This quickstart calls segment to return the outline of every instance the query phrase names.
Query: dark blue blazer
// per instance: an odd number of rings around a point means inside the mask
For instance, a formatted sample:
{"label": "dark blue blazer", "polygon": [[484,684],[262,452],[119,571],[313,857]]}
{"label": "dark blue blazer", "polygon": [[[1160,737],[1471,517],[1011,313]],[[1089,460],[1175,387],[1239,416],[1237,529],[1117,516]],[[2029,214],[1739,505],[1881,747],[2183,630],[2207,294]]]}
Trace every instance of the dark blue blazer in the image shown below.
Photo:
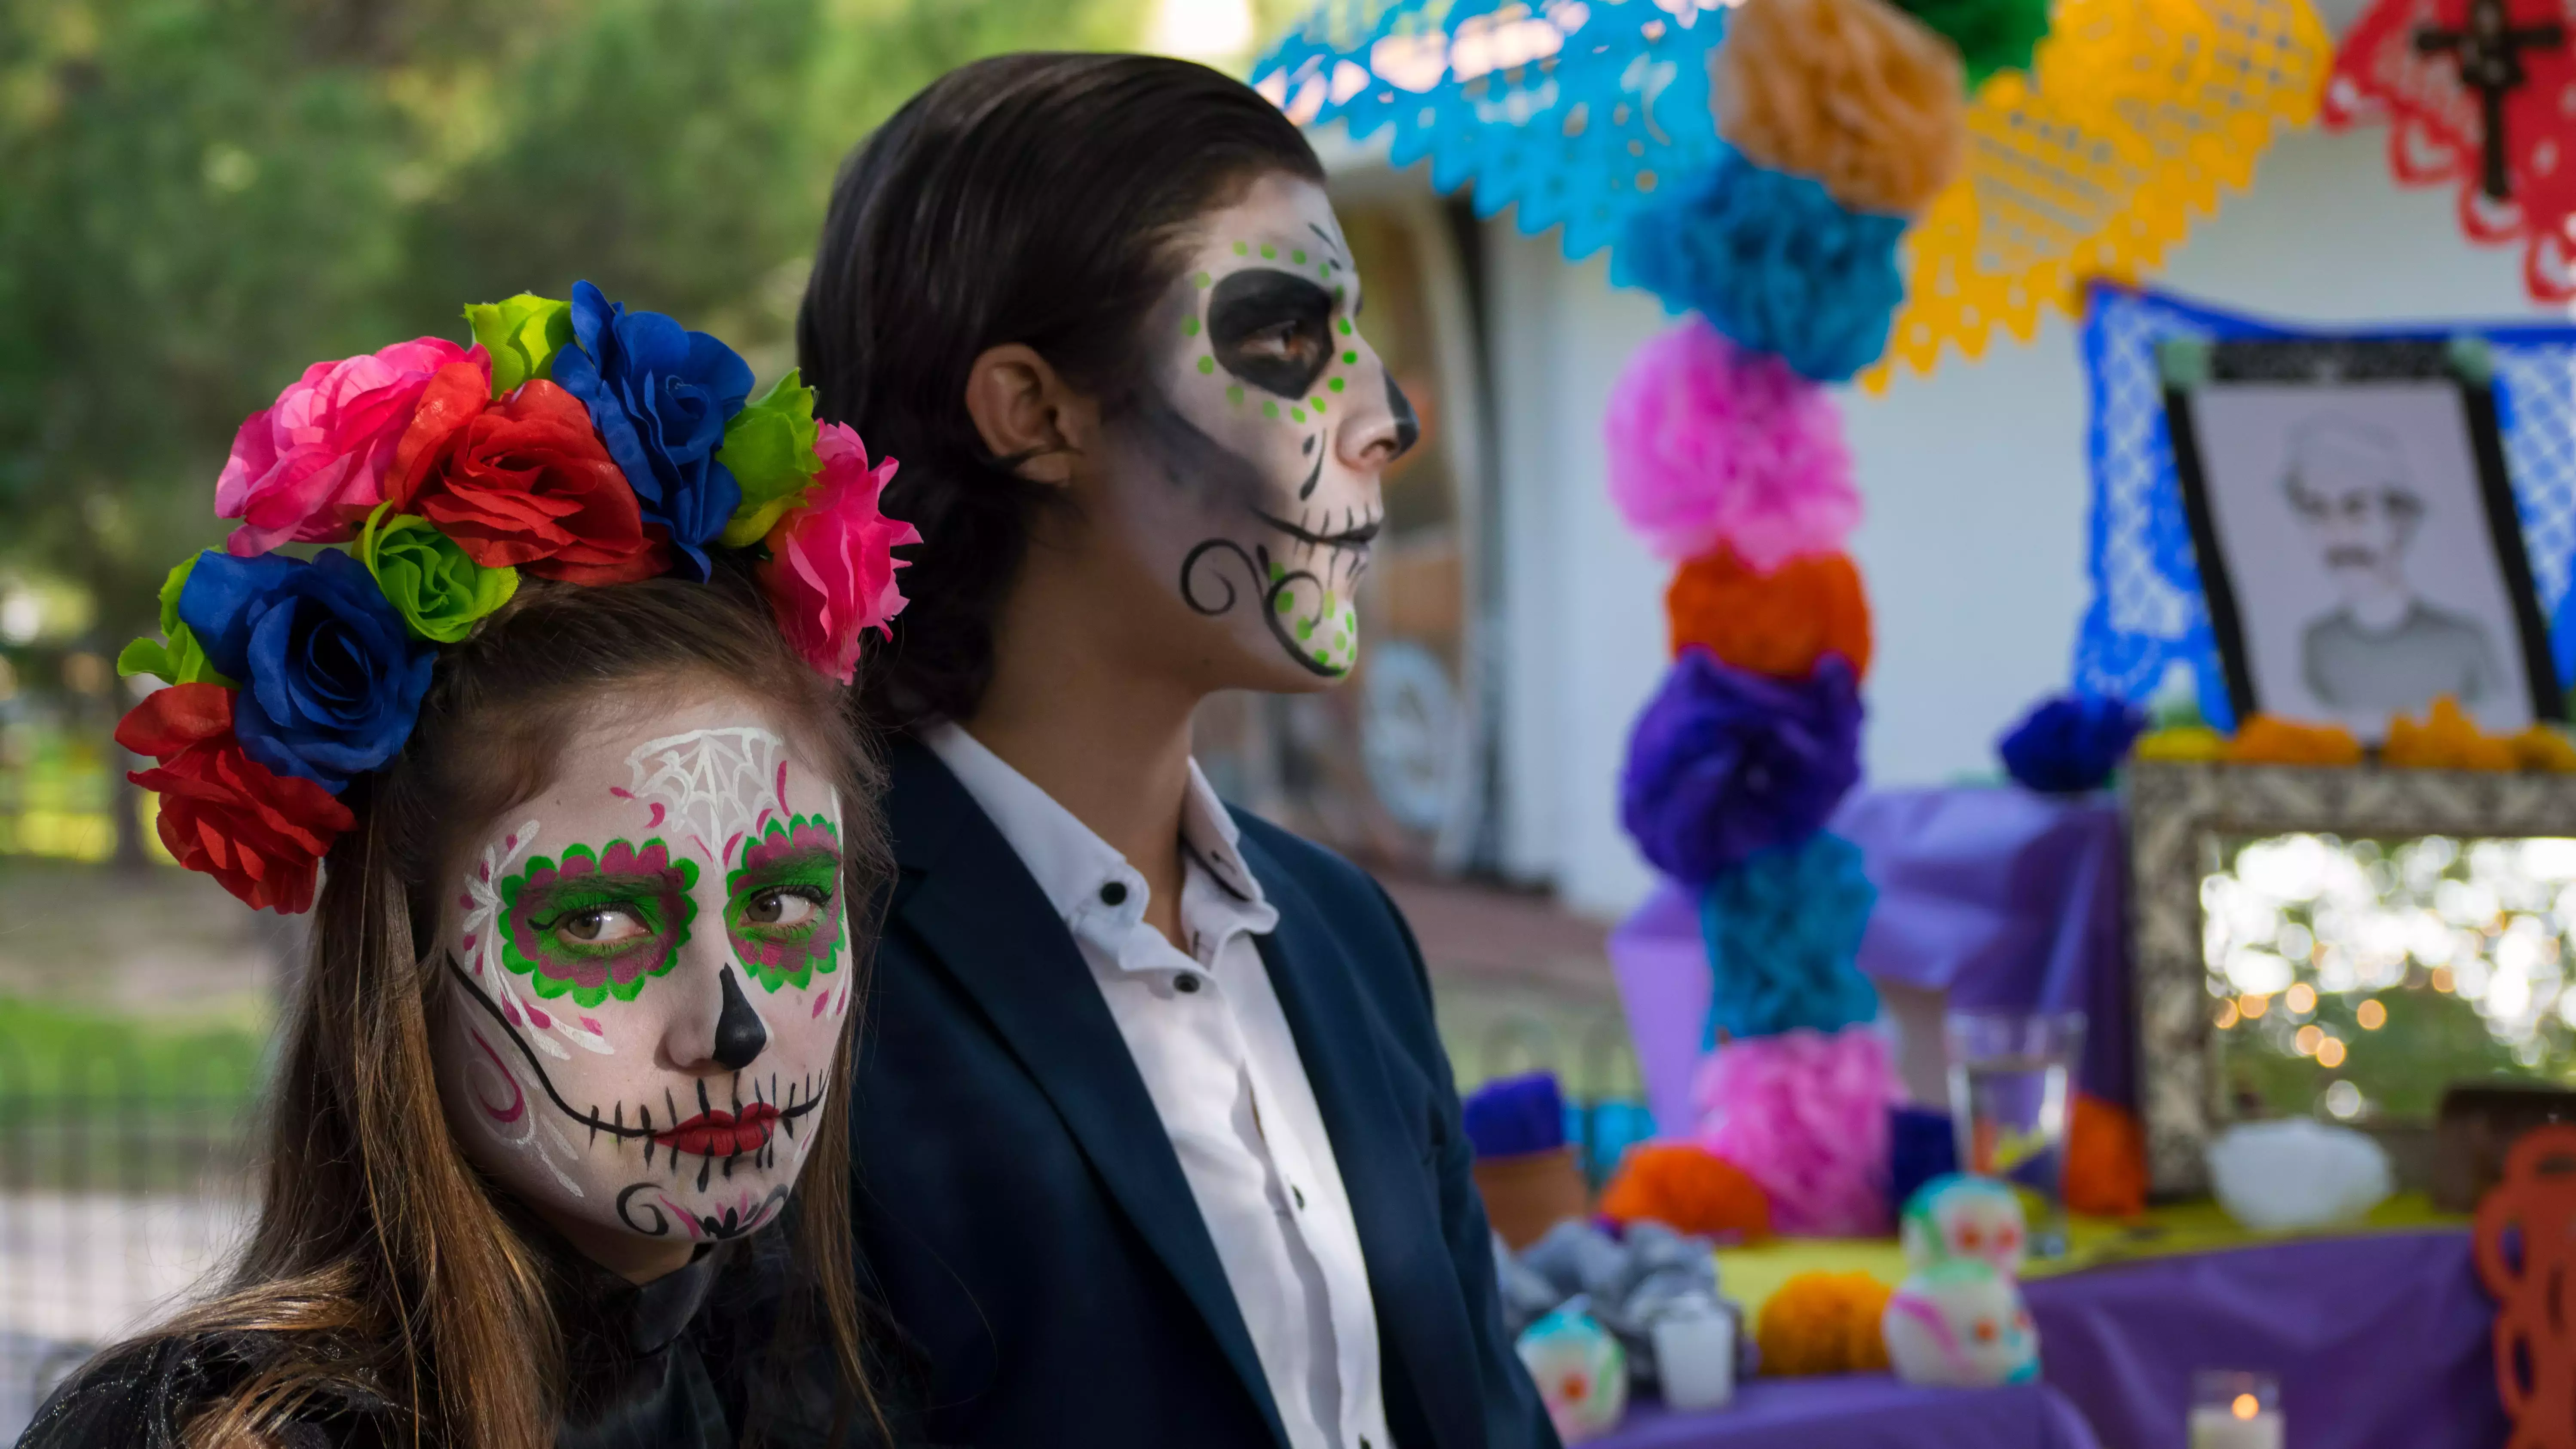
{"label": "dark blue blazer", "polygon": [[[932,751],[907,738],[892,749],[889,807],[898,866],[855,1067],[852,1107],[857,1230],[866,1290],[899,1326],[918,1367],[897,1438],[943,1445],[1216,1449],[1287,1445],[1277,1412],[1213,1244],[1138,1070],[1073,938],[1004,838]],[[1259,948],[1306,1066],[1357,1222],[1377,1312],[1388,1423],[1401,1449],[1555,1449],[1556,1439],[1501,1324],[1487,1225],[1417,943],[1378,884],[1338,856],[1240,813],[1242,856],[1282,918]]]}

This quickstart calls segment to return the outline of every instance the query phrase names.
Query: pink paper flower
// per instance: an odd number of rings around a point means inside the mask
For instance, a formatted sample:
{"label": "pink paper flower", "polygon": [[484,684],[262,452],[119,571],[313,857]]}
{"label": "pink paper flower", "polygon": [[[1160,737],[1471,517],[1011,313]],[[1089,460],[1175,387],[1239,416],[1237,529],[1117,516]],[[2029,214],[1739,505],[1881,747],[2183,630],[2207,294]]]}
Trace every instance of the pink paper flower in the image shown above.
{"label": "pink paper flower", "polygon": [[1614,386],[1604,426],[1613,504],[1656,553],[1673,560],[1689,560],[1725,543],[1758,572],[1767,572],[1795,556],[1839,551],[1862,508],[1832,399],[1820,386],[1801,377],[1778,357],[1739,348],[1697,317],[1641,347]]}
{"label": "pink paper flower", "polygon": [[879,506],[881,491],[897,470],[891,457],[871,467],[859,436],[844,424],[824,424],[815,449],[823,465],[803,504],[787,512],[765,538],[771,557],[759,570],[762,586],[791,645],[813,666],[846,684],[853,681],[864,632],[871,627],[890,634],[887,623],[905,604],[894,574],[906,562],[892,557],[893,548],[922,542],[914,526],[885,516]]}
{"label": "pink paper flower", "polygon": [[1886,1186],[1889,1160],[1889,1110],[1903,1098],[1886,1040],[1865,1024],[1826,1035],[1807,1028],[1726,1042],[1704,1060],[1694,1085],[1698,1145],[1747,1172],[1769,1195],[1775,1230],[1791,1235],[1868,1236],[1887,1232],[1891,1215]]}
{"label": "pink paper flower", "polygon": [[469,350],[441,338],[425,337],[341,360],[316,362],[267,409],[248,417],[238,432],[216,488],[216,516],[243,520],[225,544],[235,557],[258,556],[284,543],[345,541],[381,498],[381,483],[422,393],[439,367],[462,360],[489,373],[489,357],[479,345]]}

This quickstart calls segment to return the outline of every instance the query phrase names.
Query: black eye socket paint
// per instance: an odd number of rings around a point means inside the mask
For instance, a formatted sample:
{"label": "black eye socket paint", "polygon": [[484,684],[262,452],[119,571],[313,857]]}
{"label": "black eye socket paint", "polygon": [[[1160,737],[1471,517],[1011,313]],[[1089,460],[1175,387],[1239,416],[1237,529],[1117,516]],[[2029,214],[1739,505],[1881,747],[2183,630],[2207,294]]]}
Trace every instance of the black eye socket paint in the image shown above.
{"label": "black eye socket paint", "polygon": [[1333,359],[1329,328],[1334,299],[1322,286],[1304,277],[1272,269],[1254,268],[1230,273],[1216,283],[1208,304],[1207,328],[1212,354],[1228,373],[1277,397],[1303,400]]}

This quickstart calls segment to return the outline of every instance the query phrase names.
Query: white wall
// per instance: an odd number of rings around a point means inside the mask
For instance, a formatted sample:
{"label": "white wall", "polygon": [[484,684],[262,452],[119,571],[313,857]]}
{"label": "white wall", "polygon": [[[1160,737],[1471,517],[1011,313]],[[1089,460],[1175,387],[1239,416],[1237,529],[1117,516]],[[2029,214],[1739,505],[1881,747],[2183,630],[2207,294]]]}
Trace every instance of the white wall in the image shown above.
{"label": "white wall", "polygon": [[[1847,392],[1842,401],[1869,513],[1851,546],[1872,594],[1878,638],[1869,696],[1868,772],[1877,784],[1922,784],[1992,770],[1992,739],[2033,699],[2064,686],[2085,597],[2084,384],[2074,323],[2059,317],[2028,347],[2004,337],[1977,363],[1949,359],[1932,377],[1901,377],[1883,397]],[[1670,572],[1621,528],[1604,495],[1599,421],[1610,384],[1630,349],[1666,322],[1652,300],[1610,290],[1602,260],[1567,266],[1552,238],[1527,239],[1499,220],[1485,229],[1506,530],[1505,863],[1515,875],[1554,883],[1570,906],[1607,917],[1632,907],[1652,881],[1617,826],[1615,785],[1627,727],[1663,665],[1661,589]],[[2231,197],[2176,255],[2156,285],[2231,307],[2310,322],[2533,317],[2513,251],[2473,247],[2460,236],[2448,192],[2399,190],[2386,174],[2383,132],[2291,135],[2262,160],[2254,191]]]}

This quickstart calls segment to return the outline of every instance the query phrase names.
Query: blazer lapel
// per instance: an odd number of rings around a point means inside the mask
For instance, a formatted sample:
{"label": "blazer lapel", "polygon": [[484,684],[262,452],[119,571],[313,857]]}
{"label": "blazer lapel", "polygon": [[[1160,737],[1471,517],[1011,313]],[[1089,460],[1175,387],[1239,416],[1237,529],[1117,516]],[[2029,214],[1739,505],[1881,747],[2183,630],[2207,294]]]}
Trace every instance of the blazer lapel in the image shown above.
{"label": "blazer lapel", "polygon": [[1075,941],[1013,849],[934,753],[907,738],[892,748],[888,810],[902,876],[892,913],[979,1004],[1000,1037],[1047,1096],[1107,1189],[1194,1304],[1263,1413],[1276,1444],[1286,1449],[1286,1434],[1220,1259],[1143,1080]]}
{"label": "blazer lapel", "polygon": [[[1476,1361],[1474,1344],[1446,1270],[1452,1261],[1440,1233],[1441,1211],[1380,1056],[1380,1035],[1369,1029],[1372,1010],[1353,984],[1357,965],[1321,925],[1318,909],[1288,872],[1247,836],[1242,849],[1281,918],[1276,933],[1261,940],[1261,951],[1311,1084],[1357,1224],[1378,1321],[1411,1371],[1408,1382],[1443,1449],[1478,1449],[1484,1412],[1473,1391],[1474,1376],[1456,1370]],[[1425,1268],[1441,1268],[1440,1285],[1419,1284]]]}

